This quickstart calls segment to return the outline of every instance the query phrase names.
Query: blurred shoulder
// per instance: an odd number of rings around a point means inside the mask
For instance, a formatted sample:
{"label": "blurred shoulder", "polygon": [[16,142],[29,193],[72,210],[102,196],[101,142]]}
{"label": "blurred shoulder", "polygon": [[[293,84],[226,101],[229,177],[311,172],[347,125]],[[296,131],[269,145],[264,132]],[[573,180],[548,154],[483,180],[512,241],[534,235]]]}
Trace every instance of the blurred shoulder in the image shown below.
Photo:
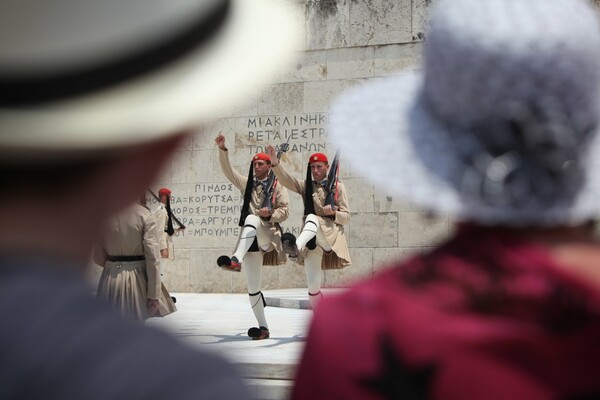
{"label": "blurred shoulder", "polygon": [[392,304],[396,304],[405,294],[401,271],[403,264],[398,262],[388,265],[385,270],[376,274],[375,276],[357,281],[342,293],[338,295],[326,296],[319,306],[318,312],[326,314],[345,314],[349,319],[362,318],[366,315],[372,316],[375,314],[386,313],[386,311]]}
{"label": "blurred shoulder", "polygon": [[152,214],[152,212],[147,206],[139,204],[140,203],[135,203],[132,207],[133,211],[139,214],[146,216]]}

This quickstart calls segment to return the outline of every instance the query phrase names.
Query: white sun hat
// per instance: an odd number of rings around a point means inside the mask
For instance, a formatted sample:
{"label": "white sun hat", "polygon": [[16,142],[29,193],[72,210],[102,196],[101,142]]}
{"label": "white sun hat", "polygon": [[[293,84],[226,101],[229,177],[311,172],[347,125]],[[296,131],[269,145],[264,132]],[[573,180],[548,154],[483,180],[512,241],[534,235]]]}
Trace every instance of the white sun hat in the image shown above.
{"label": "white sun hat", "polygon": [[302,37],[299,20],[295,13],[280,0],[58,0],[47,1],[27,0],[0,0],[0,157],[4,158],[38,150],[43,152],[98,149],[125,146],[155,139],[190,127],[203,118],[212,117],[217,110],[258,95],[262,85],[277,76],[295,51],[300,50]]}
{"label": "white sun hat", "polygon": [[577,224],[597,216],[600,203],[600,143],[597,135],[600,112],[600,29],[595,10],[583,0],[441,0],[434,9],[424,48],[424,67],[422,71],[403,73],[352,89],[335,101],[330,110],[330,136],[349,163],[358,165],[357,171],[387,192],[398,194],[432,211],[444,213],[459,220],[491,225],[524,226],[548,226]]}

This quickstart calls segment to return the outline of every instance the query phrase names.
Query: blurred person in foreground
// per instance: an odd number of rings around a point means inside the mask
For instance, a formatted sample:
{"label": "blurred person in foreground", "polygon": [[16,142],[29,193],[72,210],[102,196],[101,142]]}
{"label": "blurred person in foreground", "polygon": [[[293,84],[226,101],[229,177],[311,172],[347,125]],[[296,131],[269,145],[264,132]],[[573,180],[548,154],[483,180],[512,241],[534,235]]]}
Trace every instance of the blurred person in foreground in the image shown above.
{"label": "blurred person in foreground", "polygon": [[587,2],[576,0],[441,0],[434,9],[425,47],[425,63],[422,72],[409,72],[351,91],[339,99],[331,109],[331,138],[362,174],[390,192],[400,194],[431,211],[450,216],[458,222],[454,237],[430,252],[399,263],[336,298],[324,300],[316,312],[297,377],[293,399],[563,399],[600,398],[600,246],[593,237],[592,221],[598,216],[600,192],[600,144],[598,134],[600,111],[600,29],[595,11]]}
{"label": "blurred person in foreground", "polygon": [[167,1],[109,0],[99,2],[8,0],[0,2],[0,186],[8,194],[0,199],[0,300],[5,304],[0,329],[0,399],[244,399],[249,395],[233,368],[218,357],[186,347],[167,334],[122,319],[114,310],[94,299],[85,279],[94,240],[108,218],[136,201],[197,121],[215,114],[216,109],[252,95],[272,75],[280,72],[280,56],[290,46],[296,47],[295,16],[280,4],[262,0]]}

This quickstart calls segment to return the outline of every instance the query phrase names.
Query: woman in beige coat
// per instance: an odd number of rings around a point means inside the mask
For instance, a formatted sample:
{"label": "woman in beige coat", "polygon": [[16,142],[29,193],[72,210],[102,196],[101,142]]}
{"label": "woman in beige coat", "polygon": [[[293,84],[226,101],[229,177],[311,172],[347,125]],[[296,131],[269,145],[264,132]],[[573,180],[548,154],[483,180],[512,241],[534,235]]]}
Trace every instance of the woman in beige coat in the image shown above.
{"label": "woman in beige coat", "polygon": [[94,255],[94,262],[104,267],[99,282],[97,293],[97,297],[106,300],[117,308],[125,318],[134,320],[143,321],[150,317],[166,315],[176,310],[171,299],[162,295],[159,262],[159,251],[157,227],[153,213],[146,206],[136,203],[122,213],[112,219],[100,239]]}

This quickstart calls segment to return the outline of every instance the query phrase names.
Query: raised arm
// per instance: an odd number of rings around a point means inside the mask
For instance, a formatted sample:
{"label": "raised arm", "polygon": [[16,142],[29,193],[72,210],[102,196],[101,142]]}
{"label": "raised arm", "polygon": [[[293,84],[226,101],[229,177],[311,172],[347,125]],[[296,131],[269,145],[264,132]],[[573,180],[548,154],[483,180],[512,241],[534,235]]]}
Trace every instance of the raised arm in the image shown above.
{"label": "raised arm", "polygon": [[247,180],[247,177],[234,170],[231,165],[229,159],[228,154],[228,150],[225,144],[225,139],[224,135],[220,134],[216,137],[215,142],[220,151],[219,152],[219,158],[220,164],[222,171],[229,181],[241,191],[244,192]]}
{"label": "raised arm", "polygon": [[302,194],[304,193],[305,184],[305,180],[300,180],[294,177],[287,172],[283,168],[280,164],[275,149],[272,145],[268,145],[265,150],[267,155],[269,155],[271,162],[272,168],[280,184],[286,188],[297,193]]}

